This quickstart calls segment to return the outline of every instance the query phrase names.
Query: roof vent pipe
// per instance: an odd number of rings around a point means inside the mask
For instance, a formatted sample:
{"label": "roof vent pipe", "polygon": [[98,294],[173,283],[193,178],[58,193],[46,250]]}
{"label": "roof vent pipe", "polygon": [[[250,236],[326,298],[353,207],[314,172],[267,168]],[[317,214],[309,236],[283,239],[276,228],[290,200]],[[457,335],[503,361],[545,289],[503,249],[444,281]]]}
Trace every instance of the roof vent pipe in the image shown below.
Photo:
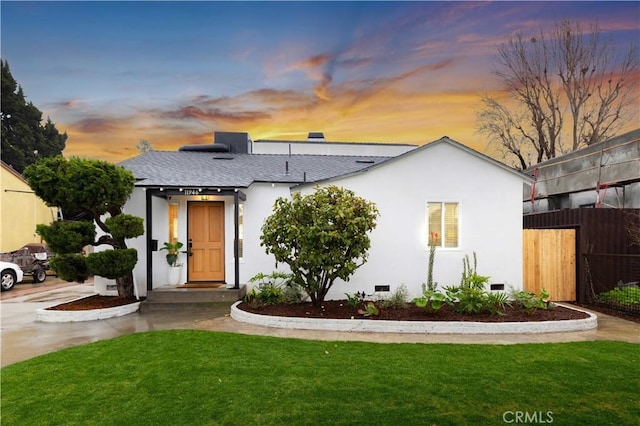
{"label": "roof vent pipe", "polygon": [[285,163],[285,174],[288,175],[289,175],[289,163],[287,160]]}

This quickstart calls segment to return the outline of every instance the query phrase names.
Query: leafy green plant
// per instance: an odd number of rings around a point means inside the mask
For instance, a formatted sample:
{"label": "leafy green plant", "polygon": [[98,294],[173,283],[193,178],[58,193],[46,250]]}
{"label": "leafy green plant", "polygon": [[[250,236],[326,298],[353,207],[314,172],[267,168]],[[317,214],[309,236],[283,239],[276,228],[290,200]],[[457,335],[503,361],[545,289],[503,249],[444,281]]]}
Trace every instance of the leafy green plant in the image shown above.
{"label": "leafy green plant", "polygon": [[[266,286],[274,287],[280,290],[282,296],[277,303],[285,303],[290,304],[303,302],[307,297],[302,288],[298,284],[293,281],[293,276],[292,274],[279,271],[274,271],[269,274],[259,273],[250,279],[249,282],[258,284],[258,288],[259,290]],[[270,299],[272,298],[265,294],[266,298]]]}
{"label": "leafy green plant", "polygon": [[273,305],[279,303],[283,300],[283,292],[281,288],[271,285],[264,285],[259,288],[258,298],[261,302],[266,305]]}
{"label": "leafy green plant", "polygon": [[366,295],[365,295],[364,291],[362,292],[357,292],[353,294],[345,293],[345,295],[347,298],[347,305],[355,309],[363,302]]}
{"label": "leafy green plant", "polygon": [[471,288],[482,289],[488,284],[490,280],[490,276],[482,276],[477,273],[477,257],[475,251],[473,254],[473,267],[471,267],[468,255],[463,258],[463,269],[460,286],[463,287],[467,287]]}
{"label": "leafy green plant", "polygon": [[528,313],[532,314],[537,309],[553,309],[553,304],[551,304],[549,300],[550,296],[548,292],[543,289],[538,297],[534,292],[522,290],[518,291],[512,291],[510,296],[516,304],[525,308]]}
{"label": "leafy green plant", "polygon": [[468,314],[477,314],[485,312],[493,314],[501,314],[504,310],[507,300],[506,296],[502,296],[497,293],[493,293],[484,289],[490,280],[490,276],[484,276],[477,273],[477,257],[475,251],[473,254],[473,264],[469,261],[469,256],[465,255],[463,259],[463,270],[461,278],[460,285],[446,288],[446,295],[454,303],[455,311]]}
{"label": "leafy green plant", "polygon": [[[177,263],[179,253],[181,253],[180,249],[185,245],[181,242],[177,241],[173,243],[169,242],[164,242],[163,247],[159,250],[167,250],[166,260],[169,265],[173,267],[182,266]],[[186,253],[183,250],[182,253]]]}
{"label": "leafy green plant", "polygon": [[381,300],[380,302],[383,307],[387,309],[400,309],[405,307],[409,299],[409,292],[407,288],[404,284],[400,284],[387,298]]}
{"label": "leafy green plant", "polygon": [[511,305],[509,297],[505,292],[499,291],[501,292],[490,292],[488,296],[489,296],[489,304],[496,309],[494,313],[499,315],[504,313],[504,310],[506,307]]}
{"label": "leafy green plant", "polygon": [[474,286],[460,286],[450,292],[458,302],[455,305],[455,311],[463,313],[476,314],[484,312],[489,312],[493,311],[492,307],[489,301],[489,294],[482,288]]}
{"label": "leafy green plant", "polygon": [[273,214],[267,217],[261,229],[260,241],[267,254],[273,254],[277,263],[284,263],[288,265],[293,275],[293,281],[300,285],[309,296],[313,305],[317,306],[323,301],[327,293],[337,279],[347,281],[359,267],[367,261],[369,248],[371,244],[369,232],[375,228],[377,218],[379,214],[375,204],[355,195],[352,191],[334,186],[323,188],[317,188],[314,193],[307,195],[294,193],[291,199],[281,197],[276,200]]}
{"label": "leafy green plant", "polygon": [[252,288],[245,296],[243,300],[254,309],[267,305],[273,305],[282,302],[284,297],[282,289],[270,284],[266,284]]}
{"label": "leafy green plant", "polygon": [[446,294],[436,290],[429,290],[427,289],[423,291],[423,296],[418,298],[413,299],[413,303],[418,307],[423,308],[428,312],[438,311],[445,303],[451,305],[453,304],[452,299]]}
{"label": "leafy green plant", "polygon": [[256,287],[254,287],[246,293],[243,299],[244,302],[250,305],[252,309],[256,309],[260,307],[261,305],[259,297],[258,298],[259,293],[259,289]]}
{"label": "leafy green plant", "polygon": [[378,316],[381,312],[381,308],[374,302],[370,301],[365,303],[363,309],[358,309],[358,313],[366,317],[374,316]]}
{"label": "leafy green plant", "polygon": [[614,289],[607,292],[601,293],[598,297],[598,301],[609,302],[615,302],[621,304],[629,305],[636,304],[640,304],[640,287],[634,286],[626,286],[624,287],[618,287]]}

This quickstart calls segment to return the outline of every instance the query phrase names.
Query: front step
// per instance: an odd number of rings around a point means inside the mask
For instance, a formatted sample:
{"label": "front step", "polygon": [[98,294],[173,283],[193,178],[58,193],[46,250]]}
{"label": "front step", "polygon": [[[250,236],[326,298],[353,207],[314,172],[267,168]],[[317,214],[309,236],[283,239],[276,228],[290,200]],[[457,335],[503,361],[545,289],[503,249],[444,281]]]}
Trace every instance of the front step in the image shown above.
{"label": "front step", "polygon": [[246,285],[241,285],[239,289],[229,289],[224,287],[214,288],[199,288],[161,287],[147,292],[146,300],[144,303],[145,307],[141,306],[141,310],[176,308],[207,308],[223,305],[229,306],[244,297],[246,293]]}
{"label": "front step", "polygon": [[220,317],[230,313],[231,307],[233,303],[227,302],[189,303],[150,303],[146,300],[142,302],[141,301],[139,311],[142,313],[169,311],[204,311],[217,312]]}

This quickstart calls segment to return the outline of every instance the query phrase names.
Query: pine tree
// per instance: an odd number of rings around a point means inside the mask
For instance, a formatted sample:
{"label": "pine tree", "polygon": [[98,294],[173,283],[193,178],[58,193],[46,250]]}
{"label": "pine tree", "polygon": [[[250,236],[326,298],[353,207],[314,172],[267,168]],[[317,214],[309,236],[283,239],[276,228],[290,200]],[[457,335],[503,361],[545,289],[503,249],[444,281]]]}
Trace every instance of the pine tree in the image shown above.
{"label": "pine tree", "polygon": [[7,61],[1,60],[1,109],[0,114],[1,124],[1,151],[0,155],[3,161],[11,166],[20,173],[29,165],[41,158],[60,155],[64,149],[68,134],[60,134],[51,119],[47,118],[46,123],[42,124],[42,112],[31,102],[27,101],[22,88],[17,82],[12,75]]}

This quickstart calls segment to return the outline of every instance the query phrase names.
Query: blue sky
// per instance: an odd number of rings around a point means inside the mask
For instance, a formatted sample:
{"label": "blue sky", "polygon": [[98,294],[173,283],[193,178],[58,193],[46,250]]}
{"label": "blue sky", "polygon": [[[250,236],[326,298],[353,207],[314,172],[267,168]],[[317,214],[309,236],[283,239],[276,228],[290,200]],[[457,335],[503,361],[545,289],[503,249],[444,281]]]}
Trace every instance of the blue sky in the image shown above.
{"label": "blue sky", "polygon": [[422,144],[446,135],[482,151],[487,143],[474,130],[480,94],[500,89],[489,69],[498,45],[518,31],[533,35],[551,27],[555,19],[567,18],[587,24],[597,20],[603,32],[624,47],[640,38],[640,5],[636,2],[167,2],[1,2],[1,57],[8,61],[13,75],[23,87],[27,97],[69,135],[65,154],[119,161],[136,154],[135,146],[141,138],[149,140],[156,149],[174,149],[183,144],[211,142],[213,131],[246,131],[255,139],[303,139],[309,131],[324,131],[328,140],[413,143]]}

